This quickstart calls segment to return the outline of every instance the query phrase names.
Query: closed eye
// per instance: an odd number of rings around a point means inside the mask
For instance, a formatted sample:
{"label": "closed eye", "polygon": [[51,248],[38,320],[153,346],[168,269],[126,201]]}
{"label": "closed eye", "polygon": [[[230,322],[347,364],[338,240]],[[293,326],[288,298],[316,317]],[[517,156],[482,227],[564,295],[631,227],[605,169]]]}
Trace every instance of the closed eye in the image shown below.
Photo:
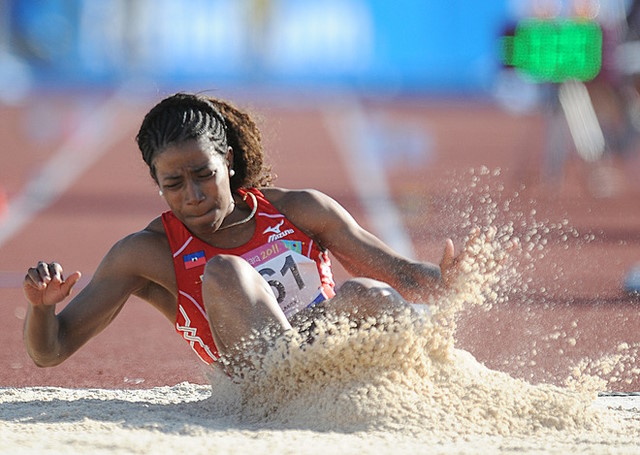
{"label": "closed eye", "polygon": [[197,174],[198,178],[205,179],[212,177],[214,173],[210,170],[205,170],[207,171],[202,171]]}
{"label": "closed eye", "polygon": [[168,189],[174,189],[180,186],[182,182],[181,180],[177,179],[172,179],[172,183],[165,183],[163,184],[163,188]]}

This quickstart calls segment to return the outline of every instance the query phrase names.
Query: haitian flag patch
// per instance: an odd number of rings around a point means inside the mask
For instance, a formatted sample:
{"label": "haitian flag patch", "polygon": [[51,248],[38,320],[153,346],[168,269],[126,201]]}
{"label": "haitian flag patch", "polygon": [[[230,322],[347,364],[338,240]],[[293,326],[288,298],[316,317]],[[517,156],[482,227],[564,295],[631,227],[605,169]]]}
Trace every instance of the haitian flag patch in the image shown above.
{"label": "haitian flag patch", "polygon": [[196,267],[201,266],[206,264],[206,259],[205,254],[203,250],[197,252],[189,254],[183,256],[183,258],[185,269],[190,269]]}

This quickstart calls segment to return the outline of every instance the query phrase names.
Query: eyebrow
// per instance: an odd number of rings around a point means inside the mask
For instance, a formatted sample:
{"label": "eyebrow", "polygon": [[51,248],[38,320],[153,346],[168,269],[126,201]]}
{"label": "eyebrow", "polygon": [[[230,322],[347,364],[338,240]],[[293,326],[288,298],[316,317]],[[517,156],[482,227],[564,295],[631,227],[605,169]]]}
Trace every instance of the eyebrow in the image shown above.
{"label": "eyebrow", "polygon": [[192,168],[192,172],[198,173],[204,170],[209,170],[209,162],[208,162],[198,167],[197,167],[193,169]]}
{"label": "eyebrow", "polygon": [[[191,172],[198,173],[204,170],[210,169],[209,168],[209,162],[208,162],[191,169]],[[164,176],[163,175],[162,180],[177,180],[181,178],[181,175],[173,175],[169,174],[169,175]]]}

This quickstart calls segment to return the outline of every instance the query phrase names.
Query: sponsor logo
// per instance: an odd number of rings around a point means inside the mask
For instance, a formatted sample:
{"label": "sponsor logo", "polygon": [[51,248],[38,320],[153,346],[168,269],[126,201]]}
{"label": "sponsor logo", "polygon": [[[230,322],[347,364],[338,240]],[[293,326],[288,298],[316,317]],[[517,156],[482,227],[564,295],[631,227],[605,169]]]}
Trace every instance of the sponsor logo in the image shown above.
{"label": "sponsor logo", "polygon": [[289,228],[282,231],[281,230],[282,225],[284,224],[284,219],[275,225],[267,227],[263,232],[263,234],[272,233],[268,238],[268,242],[273,242],[294,233],[294,230]]}
{"label": "sponsor logo", "polygon": [[294,230],[292,229],[285,229],[287,230],[281,232],[277,234],[273,234],[268,237],[268,242],[273,242],[277,240],[292,234],[294,234]]}
{"label": "sponsor logo", "polygon": [[284,224],[284,219],[274,226],[270,226],[266,228],[263,232],[263,234],[265,234],[269,232],[273,234],[279,234],[281,233],[280,229],[283,224]]}

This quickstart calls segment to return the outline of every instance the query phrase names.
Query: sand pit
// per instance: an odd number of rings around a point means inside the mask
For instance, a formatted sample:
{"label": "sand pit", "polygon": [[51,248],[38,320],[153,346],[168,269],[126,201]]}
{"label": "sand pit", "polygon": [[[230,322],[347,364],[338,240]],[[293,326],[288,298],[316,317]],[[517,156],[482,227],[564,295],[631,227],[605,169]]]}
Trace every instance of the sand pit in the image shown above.
{"label": "sand pit", "polygon": [[467,352],[453,347],[452,324],[435,310],[432,317],[406,314],[393,319],[371,320],[357,328],[346,321],[318,323],[314,344],[306,344],[295,334],[279,339],[265,356],[256,357],[254,366],[244,370],[244,380],[233,380],[219,370],[211,370],[211,386],[188,383],[142,390],[39,388],[0,388],[0,434],[5,452],[66,453],[153,453],[175,451],[194,453],[377,453],[566,453],[577,450],[583,453],[637,453],[640,434],[640,398],[634,395],[597,396],[591,387],[603,384],[596,378],[572,383],[579,388],[530,383],[484,367]]}
{"label": "sand pit", "polygon": [[174,386],[140,390],[33,388],[0,389],[0,438],[3,442],[1,453],[110,453],[236,453],[285,453],[307,454],[342,453],[346,454],[367,453],[562,453],[577,452],[593,454],[610,453],[637,453],[640,443],[640,396],[608,396],[595,399],[592,406],[596,412],[601,411],[609,423],[603,430],[547,430],[527,435],[463,434],[445,434],[425,428],[421,433],[403,431],[401,421],[395,429],[364,429],[352,431],[318,431],[291,423],[278,427],[240,422],[237,415],[221,415],[212,401],[210,386],[182,383]]}

